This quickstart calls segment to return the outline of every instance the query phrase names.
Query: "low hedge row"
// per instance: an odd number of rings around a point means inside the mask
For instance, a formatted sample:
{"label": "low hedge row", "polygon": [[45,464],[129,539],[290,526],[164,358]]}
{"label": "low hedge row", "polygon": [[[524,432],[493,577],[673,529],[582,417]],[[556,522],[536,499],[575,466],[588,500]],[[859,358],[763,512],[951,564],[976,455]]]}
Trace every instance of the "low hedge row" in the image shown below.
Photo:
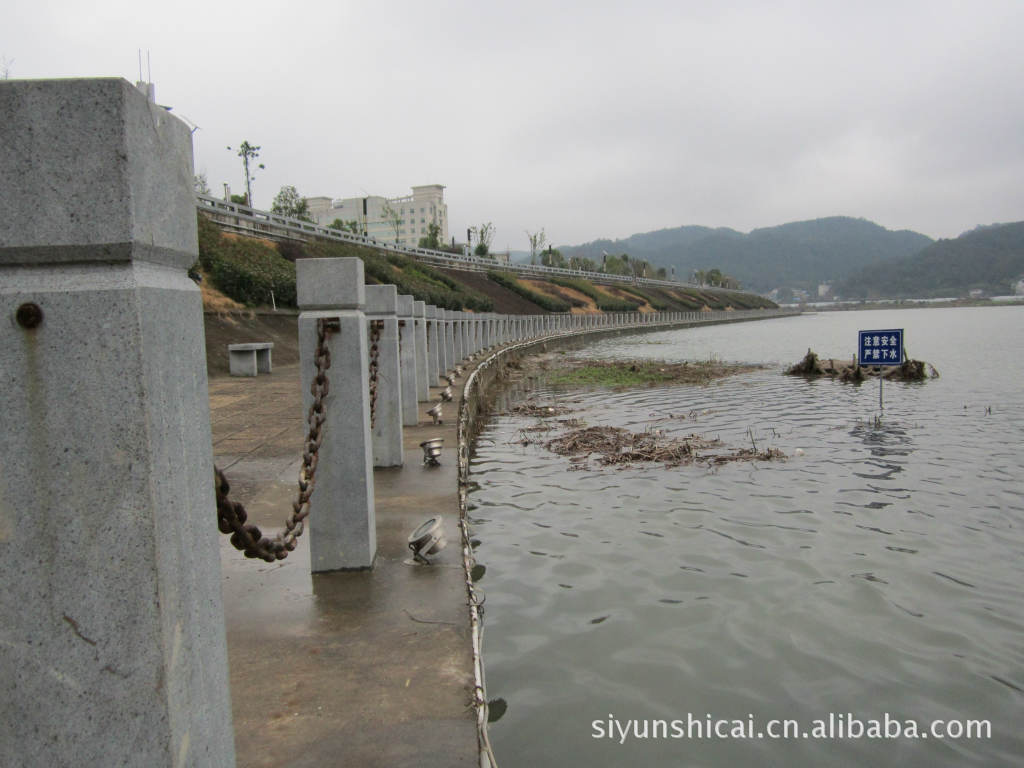
{"label": "low hedge row", "polygon": [[550,283],[573,289],[582,293],[595,301],[597,308],[603,312],[628,312],[635,311],[640,307],[640,302],[631,302],[627,300],[613,297],[599,290],[591,283],[585,279],[561,278],[549,278]]}
{"label": "low hedge row", "polygon": [[625,292],[636,297],[639,301],[648,303],[655,311],[665,311],[669,309],[670,305],[662,299],[660,299],[651,293],[631,286],[627,288],[626,287],[620,288]]}
{"label": "low hedge row", "polygon": [[534,291],[527,286],[519,282],[513,274],[496,270],[491,270],[486,273],[489,279],[510,290],[550,312],[568,312],[571,308],[570,302]]}

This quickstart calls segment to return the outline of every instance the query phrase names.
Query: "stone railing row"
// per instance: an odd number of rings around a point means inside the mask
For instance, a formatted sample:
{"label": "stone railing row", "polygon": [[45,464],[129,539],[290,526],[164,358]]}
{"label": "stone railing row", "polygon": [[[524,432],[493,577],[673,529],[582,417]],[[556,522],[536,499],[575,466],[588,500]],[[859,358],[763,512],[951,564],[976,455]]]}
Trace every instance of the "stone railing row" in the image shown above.
{"label": "stone railing row", "polygon": [[[435,266],[466,271],[486,272],[492,270],[499,270],[538,277],[561,277],[571,279],[583,279],[602,284],[631,284],[678,288],[683,286],[700,287],[695,283],[611,274],[602,272],[536,265],[498,262],[494,259],[455,254],[437,250],[405,246],[316,224],[204,195],[196,195],[197,209],[225,230],[243,234],[279,237],[297,240],[307,240],[314,237],[366,246],[401,254]],[[732,289],[712,288],[719,295],[751,296],[746,292]]]}
{"label": "stone railing row", "polygon": [[[363,262],[356,258],[304,259],[297,261],[300,354],[303,374],[303,391],[310,390],[317,340],[315,329],[318,320],[338,321],[328,342],[332,359],[345,362],[331,369],[331,391],[344,393],[345,409],[328,406],[325,437],[320,449],[321,469],[309,519],[313,571],[370,568],[376,556],[372,468],[403,465],[403,427],[418,425],[421,414],[418,404],[430,400],[430,390],[477,354],[510,343],[612,329],[649,329],[694,324],[765,318],[791,313],[775,310],[584,314],[511,315],[446,310],[398,293],[395,285],[363,285]],[[434,407],[435,418],[443,413],[443,400]]]}

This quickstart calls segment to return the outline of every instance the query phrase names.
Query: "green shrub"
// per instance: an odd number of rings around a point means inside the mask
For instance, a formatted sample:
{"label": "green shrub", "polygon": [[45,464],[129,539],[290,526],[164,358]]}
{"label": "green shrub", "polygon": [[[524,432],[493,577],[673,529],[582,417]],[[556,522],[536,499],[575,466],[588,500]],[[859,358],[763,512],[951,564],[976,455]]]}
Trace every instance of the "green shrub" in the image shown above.
{"label": "green shrub", "polygon": [[295,266],[280,255],[276,249],[260,241],[246,238],[224,238],[218,227],[203,216],[199,216],[199,239],[200,263],[209,275],[212,282],[222,293],[235,300],[250,306],[270,303],[272,290],[276,304],[282,306],[296,306],[296,279]]}
{"label": "green shrub", "polygon": [[212,259],[221,241],[221,229],[204,215],[197,215],[199,256],[199,262],[204,269],[208,271],[212,270]]}
{"label": "green shrub", "polygon": [[265,304],[270,302],[272,290],[277,305],[296,306],[296,272],[294,264],[284,259],[274,248],[257,241],[228,240],[223,242],[212,267],[211,274],[214,282],[221,291],[232,298],[248,305]]}

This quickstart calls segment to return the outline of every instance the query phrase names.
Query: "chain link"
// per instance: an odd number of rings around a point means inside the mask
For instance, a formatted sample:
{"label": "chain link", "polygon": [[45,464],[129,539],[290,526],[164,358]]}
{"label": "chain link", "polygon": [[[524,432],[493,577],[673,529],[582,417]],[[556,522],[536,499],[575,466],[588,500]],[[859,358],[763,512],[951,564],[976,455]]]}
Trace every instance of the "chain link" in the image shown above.
{"label": "chain link", "polygon": [[303,461],[298,480],[299,492],[291,512],[285,520],[285,530],[277,533],[273,538],[264,535],[256,525],[247,524],[248,514],[243,505],[228,498],[230,486],[222,471],[214,466],[214,480],[217,506],[218,526],[222,533],[231,535],[231,544],[250,558],[259,558],[269,562],[284,559],[295,548],[297,538],[304,532],[304,522],[310,512],[310,501],[315,485],[315,477],[323,435],[323,426],[326,416],[324,401],[329,392],[329,381],[326,374],[331,364],[330,352],[326,342],[329,333],[340,331],[339,320],[322,318],[317,321],[317,346],[314,360],[316,372],[311,384],[312,404],[307,415],[308,431],[303,452]]}
{"label": "chain link", "polygon": [[384,326],[384,320],[371,320],[369,335],[369,382],[370,404],[370,423],[372,429],[375,424],[379,361],[379,340],[381,330]]}

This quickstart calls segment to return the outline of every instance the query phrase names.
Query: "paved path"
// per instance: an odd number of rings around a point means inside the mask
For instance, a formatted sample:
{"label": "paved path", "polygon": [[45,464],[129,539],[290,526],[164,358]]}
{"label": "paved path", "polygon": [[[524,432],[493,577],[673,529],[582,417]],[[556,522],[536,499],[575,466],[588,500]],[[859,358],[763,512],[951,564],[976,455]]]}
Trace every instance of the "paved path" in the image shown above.
{"label": "paved path", "polygon": [[[273,564],[246,559],[222,537],[223,584],[238,765],[245,768],[363,766],[478,766],[477,731],[472,705],[473,671],[466,588],[459,543],[455,419],[457,401],[445,404],[446,424],[434,427],[425,412],[431,403],[420,404],[421,426],[405,430],[405,467],[375,471],[378,559],[372,572],[310,574],[307,536],[287,560]],[[266,530],[280,527],[294,496],[304,430],[298,366],[285,366],[255,378],[214,378],[209,386],[215,460],[230,478],[232,498],[245,503],[252,520]],[[408,564],[407,536],[424,520],[443,514],[449,545],[429,567]],[[440,468],[424,468],[419,442],[431,437],[444,437],[445,450]],[[439,400],[439,389],[431,389],[432,402]]]}

